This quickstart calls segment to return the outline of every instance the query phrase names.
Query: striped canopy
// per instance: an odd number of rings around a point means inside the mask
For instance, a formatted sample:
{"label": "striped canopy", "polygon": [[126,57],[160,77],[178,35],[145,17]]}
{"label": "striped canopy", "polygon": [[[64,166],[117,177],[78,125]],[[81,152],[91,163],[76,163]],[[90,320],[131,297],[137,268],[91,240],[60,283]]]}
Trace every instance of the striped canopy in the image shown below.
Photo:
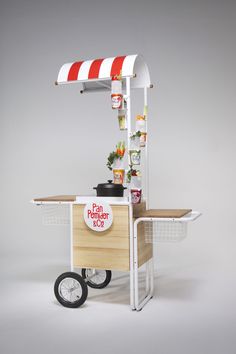
{"label": "striped canopy", "polygon": [[150,78],[148,68],[140,55],[129,55],[125,56],[122,56],[82,61],[78,61],[64,64],[60,69],[56,84],[83,83],[83,90],[110,89],[110,82],[112,77],[119,75],[123,78],[130,77],[135,79],[131,81],[131,87],[135,88],[138,87],[150,87]]}

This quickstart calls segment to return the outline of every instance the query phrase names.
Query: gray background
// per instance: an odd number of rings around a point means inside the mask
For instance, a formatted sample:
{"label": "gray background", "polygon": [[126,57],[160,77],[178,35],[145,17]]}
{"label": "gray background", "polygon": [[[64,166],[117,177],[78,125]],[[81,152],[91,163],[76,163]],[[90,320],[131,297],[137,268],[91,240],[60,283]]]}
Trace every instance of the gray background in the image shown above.
{"label": "gray background", "polygon": [[[1,286],[0,349],[2,354],[69,352],[75,350],[84,353],[155,353],[235,353],[235,265],[235,164],[236,138],[235,105],[236,1],[189,1],[185,0],[135,1],[69,1],[43,0],[39,1],[9,0],[0,7],[0,43],[1,61],[0,110],[1,202],[0,206],[1,224]],[[110,108],[109,94],[80,95],[76,86],[55,87],[53,83],[62,64],[69,61],[135,53],[143,54],[149,67],[154,88],[149,97],[150,157],[150,206],[164,208],[189,207],[203,212],[201,219],[189,227],[189,237],[180,244],[159,244],[156,250],[156,296],[141,313],[133,313],[128,308],[128,274],[117,274],[111,286],[101,293],[89,291],[89,299],[83,308],[72,311],[59,306],[54,299],[52,288],[56,276],[68,269],[69,255],[68,227],[46,227],[42,225],[38,209],[28,202],[34,197],[57,194],[90,194],[93,186],[109,177],[105,164],[107,155],[120,137],[115,116]],[[138,92],[132,116],[140,112],[141,96]]]}

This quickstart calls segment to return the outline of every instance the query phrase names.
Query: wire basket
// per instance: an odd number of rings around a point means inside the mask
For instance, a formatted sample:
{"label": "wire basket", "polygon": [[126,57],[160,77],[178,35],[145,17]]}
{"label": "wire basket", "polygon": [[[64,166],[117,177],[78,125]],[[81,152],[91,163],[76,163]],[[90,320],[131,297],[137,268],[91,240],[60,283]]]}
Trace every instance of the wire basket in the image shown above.
{"label": "wire basket", "polygon": [[165,242],[178,242],[186,238],[187,234],[187,224],[186,222],[174,221],[159,221],[153,220],[151,221],[144,221],[144,225],[145,241],[146,243]]}
{"label": "wire basket", "polygon": [[54,205],[41,205],[42,217],[42,221],[43,225],[68,225],[70,222],[70,209],[68,204],[56,204],[58,205],[52,204]]}

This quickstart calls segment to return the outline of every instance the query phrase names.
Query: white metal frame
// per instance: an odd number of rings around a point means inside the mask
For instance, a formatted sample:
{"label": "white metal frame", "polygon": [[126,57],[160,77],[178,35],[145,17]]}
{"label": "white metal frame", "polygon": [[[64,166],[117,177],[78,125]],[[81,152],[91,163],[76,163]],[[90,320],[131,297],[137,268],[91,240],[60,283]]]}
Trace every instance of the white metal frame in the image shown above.
{"label": "white metal frame", "polygon": [[[132,310],[140,310],[139,304],[137,307],[138,291],[138,274],[136,270],[138,266],[137,249],[137,229],[136,232],[136,237],[134,232],[133,211],[131,200],[131,194],[129,190],[129,199],[130,203],[129,206],[130,240],[130,305]],[[128,163],[130,166],[130,157],[129,152],[130,148],[131,124],[131,115],[130,78],[126,78],[126,90],[127,112],[127,136],[128,158]],[[151,293],[145,298],[145,303],[152,297],[153,291],[153,258],[146,263],[146,291]],[[148,155],[148,139],[147,120],[146,116],[146,131],[147,135],[145,149],[145,182],[146,206],[148,209],[149,197],[149,192],[148,194],[149,186]],[[144,106],[148,107],[147,106],[147,87],[144,87]]]}
{"label": "white metal frame", "polygon": [[201,213],[195,211],[190,213],[180,218],[167,218],[145,217],[140,217],[134,221],[134,279],[134,306],[137,311],[140,311],[149,300],[153,297],[154,289],[154,266],[153,257],[147,262],[146,267],[146,291],[145,295],[141,300],[139,297],[138,263],[138,224],[141,222],[159,222],[163,221],[168,222],[181,222],[185,223],[193,221],[200,217]]}

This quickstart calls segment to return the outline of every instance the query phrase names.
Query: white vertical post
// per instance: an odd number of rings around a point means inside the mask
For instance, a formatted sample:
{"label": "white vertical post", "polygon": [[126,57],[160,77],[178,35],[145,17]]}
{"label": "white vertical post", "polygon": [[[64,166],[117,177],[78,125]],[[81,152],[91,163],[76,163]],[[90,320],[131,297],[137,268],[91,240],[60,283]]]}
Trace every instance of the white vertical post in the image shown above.
{"label": "white vertical post", "polygon": [[146,115],[146,137],[145,156],[145,184],[146,202],[146,208],[149,209],[149,165],[148,146],[148,106],[147,91],[147,87],[144,87],[144,105],[146,112],[145,111]]}
{"label": "white vertical post", "polygon": [[127,117],[127,138],[128,156],[128,162],[130,165],[130,157],[129,153],[130,147],[130,137],[132,128],[131,119],[131,107],[130,90],[130,77],[127,77],[126,80],[126,93],[127,111],[126,113]]}
{"label": "white vertical post", "polygon": [[[135,309],[134,302],[134,256],[133,225],[133,210],[131,200],[131,195],[130,190],[128,190],[129,204],[129,222],[130,244],[130,305],[132,309]],[[127,119],[127,143],[128,163],[130,166],[130,157],[129,153],[130,147],[130,138],[132,126],[131,123],[131,110],[130,89],[130,79],[128,76],[126,79],[126,92],[127,112],[126,111]]]}
{"label": "white vertical post", "polygon": [[70,269],[72,273],[74,271],[74,267],[73,250],[73,205],[71,202],[69,206],[70,208]]}

